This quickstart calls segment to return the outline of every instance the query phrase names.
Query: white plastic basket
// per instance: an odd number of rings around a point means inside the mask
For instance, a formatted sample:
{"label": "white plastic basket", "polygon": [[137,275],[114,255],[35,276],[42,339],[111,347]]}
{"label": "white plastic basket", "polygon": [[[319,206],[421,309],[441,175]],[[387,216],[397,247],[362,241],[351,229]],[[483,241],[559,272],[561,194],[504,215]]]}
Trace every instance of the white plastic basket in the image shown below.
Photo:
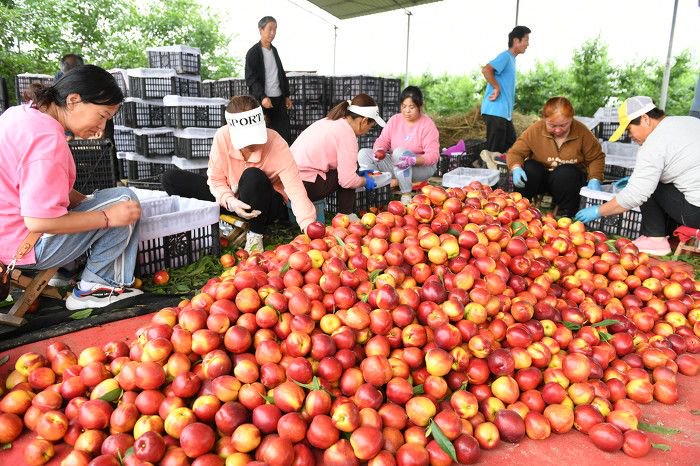
{"label": "white plastic basket", "polygon": [[177,156],[173,156],[172,159],[173,165],[181,169],[191,171],[207,171],[209,159],[189,159]]}
{"label": "white plastic basket", "polygon": [[478,181],[489,186],[495,186],[499,181],[500,174],[498,170],[483,169],[462,167],[459,167],[444,174],[442,180],[442,185],[445,187],[463,187],[474,181]]}
{"label": "white plastic basket", "polygon": [[[168,107],[187,106],[223,106],[227,105],[227,100],[220,98],[194,97],[186,97],[175,95],[168,95],[163,98],[163,104]],[[186,78],[190,79],[184,76],[180,76]]]}
{"label": "white plastic basket", "polygon": [[168,194],[164,191],[143,189],[139,188],[133,188],[133,187],[129,189],[131,189],[137,196],[140,202],[142,203],[146,201],[158,198],[168,197]]}
{"label": "white plastic basket", "polygon": [[618,111],[617,107],[601,107],[596,111],[593,118],[599,122],[616,123],[620,122],[619,121],[618,116]]}
{"label": "white plastic basket", "polygon": [[133,68],[127,70],[127,74],[129,77],[144,78],[170,78],[176,76],[176,72],[174,69],[162,68]]}
{"label": "white plastic basket", "polygon": [[592,131],[598,123],[598,121],[596,118],[580,116],[575,116],[574,118],[578,121],[585,125],[588,129]]}
{"label": "white plastic basket", "polygon": [[154,239],[179,233],[210,225],[219,221],[219,207],[217,203],[195,199],[185,198],[177,196],[163,196],[144,200],[141,204],[142,213],[139,228],[139,241]]}

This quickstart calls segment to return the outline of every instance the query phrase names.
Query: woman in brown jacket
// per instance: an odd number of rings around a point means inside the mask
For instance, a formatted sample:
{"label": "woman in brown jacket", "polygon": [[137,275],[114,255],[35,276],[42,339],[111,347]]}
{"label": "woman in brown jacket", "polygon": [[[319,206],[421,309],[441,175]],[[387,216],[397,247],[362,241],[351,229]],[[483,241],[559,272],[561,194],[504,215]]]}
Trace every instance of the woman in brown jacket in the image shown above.
{"label": "woman in brown jacket", "polygon": [[579,190],[587,182],[590,189],[600,190],[600,182],[603,178],[605,159],[600,143],[586,126],[574,119],[574,110],[569,100],[563,97],[553,97],[546,102],[543,109],[543,118],[526,129],[507,153],[507,162],[513,176],[513,183],[517,190],[530,199],[536,195],[549,192],[552,196],[554,203],[559,206],[559,214],[563,216],[573,216],[579,208]]}

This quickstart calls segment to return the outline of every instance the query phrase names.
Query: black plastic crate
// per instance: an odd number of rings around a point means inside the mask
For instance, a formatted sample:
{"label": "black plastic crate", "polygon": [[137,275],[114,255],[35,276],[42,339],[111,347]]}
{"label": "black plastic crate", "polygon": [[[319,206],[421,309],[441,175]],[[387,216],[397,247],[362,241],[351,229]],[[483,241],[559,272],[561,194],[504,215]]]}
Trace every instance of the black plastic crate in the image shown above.
{"label": "black plastic crate", "polygon": [[171,94],[175,94],[174,87],[174,72],[170,70],[133,69],[135,70],[129,70],[128,74],[130,96],[143,99],[158,99]]}
{"label": "black plastic crate", "polygon": [[154,176],[146,177],[142,179],[137,180],[133,179],[131,180],[127,179],[127,183],[128,187],[140,189],[152,190],[157,191],[164,191],[161,179],[161,175],[156,175]]}
{"label": "black plastic crate", "polygon": [[218,256],[220,252],[219,233],[219,226],[217,222],[213,224],[188,231],[140,242],[137,257],[137,276],[151,275],[160,270],[182,267],[193,263],[206,255],[213,255]]}
{"label": "black plastic crate", "polygon": [[[384,209],[391,199],[391,188],[389,184],[373,190],[356,191],[354,210],[358,215],[362,215],[374,208],[380,210]],[[326,198],[326,204],[325,213],[327,217],[333,217],[337,212],[337,203],[336,194],[334,192]]]}
{"label": "black plastic crate", "polygon": [[[601,231],[608,235],[615,235],[630,238],[637,238],[641,232],[642,215],[640,211],[630,210],[621,214],[604,217],[602,217],[587,224],[587,230],[592,231]],[[585,196],[581,196],[581,208],[601,205],[608,201],[591,198]]]}
{"label": "black plastic crate", "polygon": [[306,102],[295,101],[291,109],[288,110],[288,113],[291,125],[306,127],[315,122],[325,117],[327,113],[325,104],[323,102],[305,101]]}
{"label": "black plastic crate", "polygon": [[[609,139],[619,126],[619,122],[600,122],[594,129],[594,133],[596,137],[605,141],[608,141]],[[627,130],[625,130],[622,135],[617,142],[629,143],[632,142]]]}
{"label": "black plastic crate", "polygon": [[76,180],[74,184],[74,189],[84,194],[90,194],[99,189],[104,189],[116,186],[117,179],[117,175],[114,171],[114,166],[112,158],[113,148],[111,141],[102,139],[95,140],[74,140],[69,142],[69,146],[75,162],[76,168]]}
{"label": "black plastic crate", "polygon": [[164,107],[161,101],[147,100],[132,98],[128,98],[114,117],[114,124],[133,128],[152,127],[159,127],[166,126],[167,121]]}
{"label": "black plastic crate", "polygon": [[128,77],[126,73],[126,70],[122,69],[113,69],[109,71],[115,79],[125,98],[129,96],[128,83]]}
{"label": "black plastic crate", "polygon": [[400,104],[396,103],[385,103],[379,106],[381,115],[384,120],[387,121],[394,115],[398,114],[400,111]]}
{"label": "black plastic crate", "polygon": [[15,87],[17,102],[22,103],[26,102],[22,95],[24,92],[31,84],[36,83],[48,86],[53,85],[54,81],[53,76],[40,74],[35,74],[23,73],[15,76]]}
{"label": "black plastic crate", "polygon": [[183,130],[175,130],[175,136],[176,152],[181,157],[189,159],[204,158],[208,158],[213,142],[215,131],[197,128],[187,128]]}
{"label": "black plastic crate", "polygon": [[615,181],[621,178],[626,177],[631,175],[634,169],[630,168],[612,165],[605,164],[604,177],[606,181]]}
{"label": "black plastic crate", "polygon": [[9,101],[9,97],[6,82],[4,78],[0,77],[0,115],[10,106]]}
{"label": "black plastic crate", "polygon": [[293,143],[296,139],[306,127],[305,125],[290,125],[291,142]]}
{"label": "black plastic crate", "polygon": [[332,102],[336,103],[342,100],[346,100],[351,99],[361,92],[369,95],[377,102],[383,102],[382,91],[382,78],[369,76],[359,76],[341,76],[329,78],[330,86],[330,97]]}
{"label": "black plastic crate", "polygon": [[226,99],[229,99],[234,96],[243,95],[248,95],[249,91],[243,78],[225,78],[219,80],[215,83],[212,91],[213,93],[212,97],[218,97]]}
{"label": "black plastic crate", "polygon": [[136,146],[134,136],[134,129],[124,126],[119,125],[115,125],[114,134],[114,138],[117,151],[124,152],[136,152]]}
{"label": "black plastic crate", "polygon": [[436,169],[435,176],[442,176],[446,173],[459,167],[477,168],[481,166],[481,162],[480,155],[481,151],[485,149],[486,141],[478,139],[465,140],[465,151],[460,154],[446,156],[440,155],[440,156]]}
{"label": "black plastic crate", "polygon": [[400,105],[399,99],[401,91],[401,82],[399,79],[383,78],[382,81],[382,102],[384,105],[393,104]]}
{"label": "black plastic crate", "polygon": [[366,134],[359,137],[358,140],[358,146],[360,149],[367,148],[372,149],[376,140],[380,135],[382,128],[378,125],[374,125]]}
{"label": "black plastic crate", "polygon": [[193,79],[183,76],[177,76],[172,78],[172,94],[183,96],[194,97],[201,97],[201,82],[197,79]]}
{"label": "black plastic crate", "polygon": [[225,113],[226,105],[224,99],[189,99],[178,96],[168,96],[163,100],[166,107],[168,126],[180,128],[192,127],[207,128],[218,128],[226,124],[225,117]]}
{"label": "black plastic crate", "polygon": [[210,98],[212,97],[216,97],[215,92],[216,81],[212,80],[206,80],[201,82],[201,91],[202,97],[206,97]]}
{"label": "black plastic crate", "polygon": [[496,187],[502,189],[507,192],[512,192],[514,188],[512,181],[512,177],[508,168],[507,164],[503,163],[497,163],[499,174],[499,181]]}
{"label": "black plastic crate", "polygon": [[290,96],[296,106],[296,102],[321,101],[326,101],[325,86],[325,77],[316,75],[300,75],[298,76],[292,76],[288,78],[289,82]]}
{"label": "black plastic crate", "polygon": [[156,47],[147,49],[147,53],[149,62],[149,67],[154,68],[168,68],[173,69],[178,73],[199,75],[201,68],[201,57],[199,49],[185,46],[166,46],[164,47]]}
{"label": "black plastic crate", "polygon": [[147,128],[145,129],[138,129],[134,130],[134,136],[136,152],[147,157],[151,157],[173,155],[175,152],[175,138],[172,128]]}

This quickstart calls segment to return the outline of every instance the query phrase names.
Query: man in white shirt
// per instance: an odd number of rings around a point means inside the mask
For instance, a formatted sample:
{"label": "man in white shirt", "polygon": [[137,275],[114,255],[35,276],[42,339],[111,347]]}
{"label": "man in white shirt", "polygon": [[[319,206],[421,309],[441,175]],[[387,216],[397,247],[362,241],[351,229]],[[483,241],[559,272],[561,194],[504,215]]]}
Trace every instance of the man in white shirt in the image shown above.
{"label": "man in white shirt", "polygon": [[609,140],[616,141],[626,129],[634,141],[641,145],[634,170],[623,190],[617,193],[615,197],[601,206],[595,206],[580,210],[575,218],[586,223],[604,216],[616,215],[639,206],[642,213],[641,236],[634,241],[640,251],[656,255],[665,255],[671,252],[668,236],[677,224],[700,229],[700,120],[689,116],[668,116],[655,106],[651,98],[644,96],[638,96],[627,99],[618,110],[620,125]]}

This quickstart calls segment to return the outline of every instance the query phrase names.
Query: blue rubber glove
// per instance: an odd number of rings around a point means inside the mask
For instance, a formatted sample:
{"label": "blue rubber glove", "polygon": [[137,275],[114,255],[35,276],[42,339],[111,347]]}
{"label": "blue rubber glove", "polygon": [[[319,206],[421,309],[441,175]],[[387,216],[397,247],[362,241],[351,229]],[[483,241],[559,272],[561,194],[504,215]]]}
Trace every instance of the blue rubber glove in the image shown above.
{"label": "blue rubber glove", "polygon": [[628,182],[630,177],[629,176],[620,179],[614,182],[613,185],[616,190],[621,190],[625,188]]}
{"label": "blue rubber glove", "polygon": [[525,171],[521,167],[517,167],[512,170],[512,177],[514,186],[521,188],[525,188],[525,182],[527,181],[527,177]]}
{"label": "blue rubber glove", "polygon": [[366,169],[368,170],[360,170],[356,173],[360,176],[364,176],[368,174],[368,173],[372,173],[372,170]]}
{"label": "blue rubber glove", "polygon": [[414,166],[416,163],[416,159],[414,156],[406,155],[402,155],[396,163],[395,166],[396,167],[403,170],[404,169]]}
{"label": "blue rubber glove", "polygon": [[596,191],[600,191],[602,190],[600,181],[599,180],[594,178],[588,181],[587,188]]}
{"label": "blue rubber glove", "polygon": [[584,223],[588,223],[595,220],[599,219],[601,217],[599,209],[599,206],[592,206],[587,208],[579,210],[575,216],[575,220],[580,221]]}
{"label": "blue rubber glove", "polygon": [[365,186],[366,190],[372,190],[376,188],[376,183],[373,177],[371,176],[367,173],[365,173],[364,176],[366,181],[366,185]]}

